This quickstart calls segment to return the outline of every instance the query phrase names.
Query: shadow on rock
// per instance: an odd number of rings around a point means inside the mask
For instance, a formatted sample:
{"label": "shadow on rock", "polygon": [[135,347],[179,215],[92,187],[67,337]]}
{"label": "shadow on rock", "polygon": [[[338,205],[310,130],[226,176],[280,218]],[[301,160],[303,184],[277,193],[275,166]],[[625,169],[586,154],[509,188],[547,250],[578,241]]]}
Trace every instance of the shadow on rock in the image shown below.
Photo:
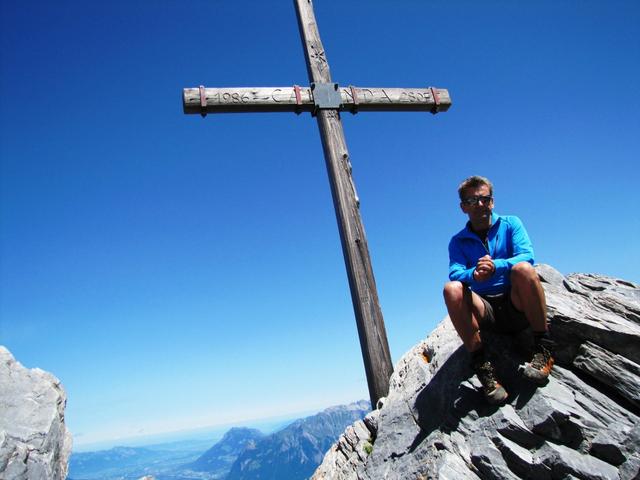
{"label": "shadow on rock", "polygon": [[[478,380],[470,367],[469,355],[464,348],[460,347],[451,355],[421,392],[417,395],[414,405],[414,413],[421,430],[410,447],[411,452],[436,429],[447,433],[465,428],[459,424],[464,419],[476,419],[493,415],[500,407],[488,404],[485,399]],[[522,408],[533,396],[537,387],[524,379],[519,371],[527,356],[526,331],[523,337],[495,334],[485,334],[485,348],[496,369],[498,377],[509,394],[508,402],[518,409]]]}

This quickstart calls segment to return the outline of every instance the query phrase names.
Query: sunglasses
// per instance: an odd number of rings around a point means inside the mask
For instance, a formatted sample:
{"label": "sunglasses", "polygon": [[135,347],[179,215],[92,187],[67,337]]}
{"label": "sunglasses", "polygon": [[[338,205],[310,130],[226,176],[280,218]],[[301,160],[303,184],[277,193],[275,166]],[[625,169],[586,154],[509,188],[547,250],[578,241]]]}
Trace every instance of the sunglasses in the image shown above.
{"label": "sunglasses", "polygon": [[481,200],[483,204],[483,205],[487,205],[493,198],[494,197],[488,195],[484,195],[482,196],[471,196],[466,198],[462,200],[462,203],[466,205],[471,206],[477,205]]}

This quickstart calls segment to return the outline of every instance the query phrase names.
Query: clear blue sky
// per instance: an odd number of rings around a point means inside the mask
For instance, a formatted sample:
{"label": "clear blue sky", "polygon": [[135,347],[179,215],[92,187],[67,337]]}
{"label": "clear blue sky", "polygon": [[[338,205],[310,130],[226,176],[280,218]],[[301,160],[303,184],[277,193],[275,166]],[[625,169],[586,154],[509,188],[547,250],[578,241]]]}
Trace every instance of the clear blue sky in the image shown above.
{"label": "clear blue sky", "polygon": [[[61,379],[68,393],[67,419],[78,446],[100,440],[315,409],[368,396],[343,259],[316,122],[307,114],[183,115],[181,88],[200,86],[277,86],[309,83],[292,1],[136,1],[82,2],[64,1],[0,2],[0,196],[0,340],[24,365],[49,370]],[[335,82],[366,87],[436,86],[449,89],[455,105],[445,114],[379,113],[344,114],[343,121],[394,362],[445,316],[440,290],[447,277],[447,240],[466,222],[457,202],[456,186],[466,175],[483,174],[494,180],[497,213],[520,215],[533,239],[537,262],[551,264],[562,272],[594,272],[639,281],[637,184],[640,176],[640,3],[636,1],[466,1],[316,0],[316,16]]]}

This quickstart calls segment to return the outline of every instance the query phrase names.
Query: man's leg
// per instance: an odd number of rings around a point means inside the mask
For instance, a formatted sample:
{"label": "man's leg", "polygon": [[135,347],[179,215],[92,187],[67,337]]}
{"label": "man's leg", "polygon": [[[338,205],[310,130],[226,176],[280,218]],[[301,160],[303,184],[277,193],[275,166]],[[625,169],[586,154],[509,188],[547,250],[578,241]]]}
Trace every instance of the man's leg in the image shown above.
{"label": "man's leg", "polygon": [[534,349],[532,359],[525,367],[524,376],[535,383],[542,384],[546,383],[554,363],[551,348],[551,342],[548,335],[548,327],[546,317],[546,302],[545,295],[538,276],[532,265],[526,262],[522,262],[515,265],[511,271],[511,301],[516,308],[524,313],[532,329],[534,337]]}
{"label": "man's leg", "polygon": [[480,335],[480,324],[485,315],[486,306],[483,300],[460,282],[455,281],[446,283],[443,293],[448,312],[453,324],[465,347],[471,356],[471,366],[482,385],[485,397],[489,403],[496,404],[504,402],[509,395],[496,379],[494,368],[489,360],[485,356]]}
{"label": "man's leg", "polygon": [[460,282],[454,281],[446,283],[443,292],[447,309],[452,322],[466,349],[470,352],[474,352],[480,349],[482,345],[479,333],[480,323],[485,314],[485,307],[480,297]]}
{"label": "man's leg", "polygon": [[511,301],[516,308],[524,313],[534,332],[547,332],[546,307],[546,298],[537,273],[533,266],[527,262],[522,262],[517,264],[512,268],[510,277],[511,283]]}

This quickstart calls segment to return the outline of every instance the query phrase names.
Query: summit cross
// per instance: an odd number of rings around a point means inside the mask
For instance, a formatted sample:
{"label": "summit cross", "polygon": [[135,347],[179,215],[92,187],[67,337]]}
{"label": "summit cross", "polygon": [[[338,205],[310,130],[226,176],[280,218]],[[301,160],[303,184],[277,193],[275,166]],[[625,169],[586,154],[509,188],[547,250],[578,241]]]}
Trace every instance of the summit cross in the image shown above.
{"label": "summit cross", "polygon": [[306,61],[310,86],[219,88],[184,88],[183,93],[183,113],[196,114],[249,112],[309,112],[317,118],[332,193],[365,369],[372,409],[376,407],[377,400],[388,395],[390,377],[393,372],[389,347],[372,268],[364,229],[359,210],[359,201],[351,174],[352,168],[345,140],[339,111],[349,111],[354,114],[360,111],[422,111],[434,113],[445,111],[451,106],[448,90],[431,87],[421,88],[366,88],[351,86],[344,87],[332,82],[328,61],[320,38],[311,0],[294,0]]}

